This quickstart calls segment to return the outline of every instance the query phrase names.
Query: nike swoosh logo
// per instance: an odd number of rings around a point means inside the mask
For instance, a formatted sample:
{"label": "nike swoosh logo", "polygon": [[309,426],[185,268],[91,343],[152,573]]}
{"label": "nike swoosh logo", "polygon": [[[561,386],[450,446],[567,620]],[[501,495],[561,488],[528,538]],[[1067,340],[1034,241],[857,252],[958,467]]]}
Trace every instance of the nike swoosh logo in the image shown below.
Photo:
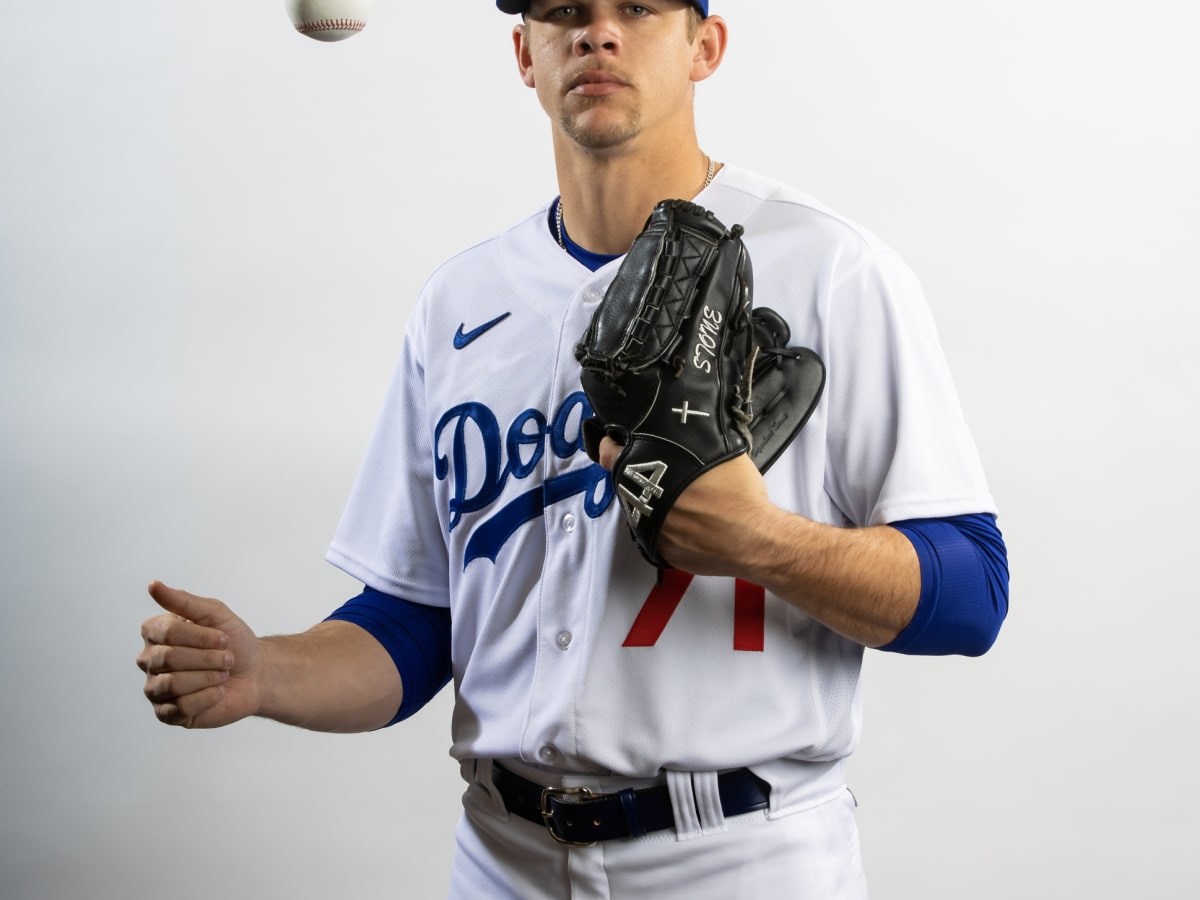
{"label": "nike swoosh logo", "polygon": [[507,312],[465,333],[463,329],[463,324],[460,324],[453,338],[453,345],[456,350],[462,350],[485,333],[508,317],[511,313]]}

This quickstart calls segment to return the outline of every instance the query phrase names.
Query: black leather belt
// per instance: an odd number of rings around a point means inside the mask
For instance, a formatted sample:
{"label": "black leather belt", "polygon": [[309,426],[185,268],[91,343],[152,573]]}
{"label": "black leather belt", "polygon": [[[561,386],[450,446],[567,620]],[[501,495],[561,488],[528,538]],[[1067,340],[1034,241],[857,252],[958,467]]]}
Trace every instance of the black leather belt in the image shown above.
{"label": "black leather belt", "polygon": [[[588,846],[597,842],[626,837],[639,837],[652,832],[673,827],[675,823],[669,791],[666,784],[639,789],[627,788],[616,793],[598,794],[584,788],[558,788],[544,787],[515,774],[495,762],[492,772],[493,783],[510,813],[547,828],[555,841],[575,846]],[[718,775],[718,791],[724,816],[733,816],[767,808],[769,804],[769,785],[748,769],[744,768]]]}

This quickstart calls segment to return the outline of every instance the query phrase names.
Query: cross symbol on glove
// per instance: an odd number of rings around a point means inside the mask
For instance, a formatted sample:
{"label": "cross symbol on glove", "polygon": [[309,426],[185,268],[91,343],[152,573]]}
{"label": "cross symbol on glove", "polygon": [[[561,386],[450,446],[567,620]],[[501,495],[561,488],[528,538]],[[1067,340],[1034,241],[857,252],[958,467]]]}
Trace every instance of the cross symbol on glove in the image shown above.
{"label": "cross symbol on glove", "polygon": [[681,418],[681,423],[686,424],[689,415],[700,416],[711,416],[709,412],[694,410],[690,408],[687,400],[684,400],[681,408],[673,408],[671,412],[679,413]]}

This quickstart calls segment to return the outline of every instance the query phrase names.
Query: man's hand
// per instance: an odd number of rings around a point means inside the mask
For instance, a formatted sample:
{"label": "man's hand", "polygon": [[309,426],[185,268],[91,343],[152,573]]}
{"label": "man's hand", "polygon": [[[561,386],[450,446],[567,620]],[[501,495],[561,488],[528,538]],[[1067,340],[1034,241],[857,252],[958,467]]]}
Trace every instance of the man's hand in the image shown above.
{"label": "man's hand", "polygon": [[753,561],[763,545],[755,536],[779,511],[769,499],[764,478],[746,453],[711,468],[690,484],[679,497],[665,520],[659,539],[660,553],[671,565],[693,574],[744,577],[748,575],[747,565]]}
{"label": "man's hand", "polygon": [[299,634],[259,638],[244,622],[219,600],[201,597],[154,582],[148,592],[166,612],[144,621],[141,631],[145,646],[135,660],[146,676],[144,692],[160,721],[189,728],[211,728],[227,725],[249,716],[259,716],[313,730],[346,733],[368,731],[385,726],[393,717],[403,701],[403,685],[396,665],[383,645],[364,628],[346,621],[324,621]]}
{"label": "man's hand", "polygon": [[[763,477],[747,454],[743,454],[710,469],[696,479],[681,493],[665,520],[658,539],[658,552],[670,565],[693,574],[744,576],[742,567],[750,560],[742,545],[745,540],[753,541],[754,530],[763,524],[764,518],[779,512],[769,500]],[[600,464],[611,472],[622,446],[607,436],[600,445]]]}
{"label": "man's hand", "polygon": [[191,728],[211,728],[230,724],[257,712],[261,699],[255,673],[261,662],[260,644],[254,632],[222,602],[168,587],[157,580],[149,586],[149,594],[166,612],[146,620],[140,627],[145,646],[136,658],[137,665],[147,675],[143,690],[160,722]]}

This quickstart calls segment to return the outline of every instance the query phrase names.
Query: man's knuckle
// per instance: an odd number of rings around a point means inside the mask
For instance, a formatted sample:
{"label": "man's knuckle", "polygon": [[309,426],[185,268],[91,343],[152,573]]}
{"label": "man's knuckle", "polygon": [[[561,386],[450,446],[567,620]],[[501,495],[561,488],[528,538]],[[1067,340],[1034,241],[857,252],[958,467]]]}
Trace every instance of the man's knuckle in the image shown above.
{"label": "man's knuckle", "polygon": [[173,680],[170,675],[160,674],[149,677],[143,691],[154,701],[164,701],[173,699],[174,695],[173,686]]}

